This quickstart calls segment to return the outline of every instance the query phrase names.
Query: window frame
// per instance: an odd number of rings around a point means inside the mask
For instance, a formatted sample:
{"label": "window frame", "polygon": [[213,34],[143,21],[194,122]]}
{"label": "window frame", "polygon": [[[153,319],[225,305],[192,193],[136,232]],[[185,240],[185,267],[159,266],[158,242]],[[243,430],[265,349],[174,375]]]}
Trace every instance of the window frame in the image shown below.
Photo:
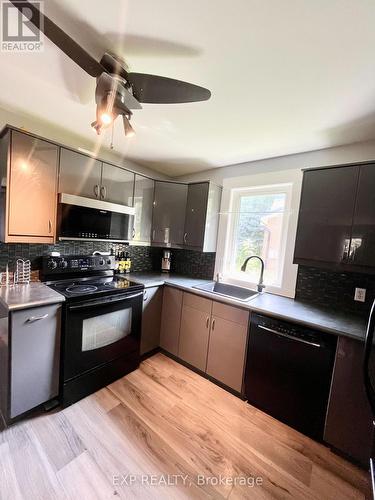
{"label": "window frame", "polygon": [[280,258],[279,279],[277,284],[270,285],[266,285],[266,291],[277,294],[290,296],[290,292],[285,284],[286,262],[286,256],[290,219],[292,208],[293,182],[283,182],[277,184],[237,187],[232,187],[230,190],[229,210],[227,214],[228,218],[225,234],[225,240],[224,251],[219,272],[223,281],[240,286],[256,289],[257,283],[245,279],[240,279],[236,276],[230,275],[231,261],[231,255],[233,255],[234,245],[234,237],[239,221],[239,208],[241,196],[245,194],[261,195],[265,195],[282,193],[286,195],[282,221],[280,252]]}

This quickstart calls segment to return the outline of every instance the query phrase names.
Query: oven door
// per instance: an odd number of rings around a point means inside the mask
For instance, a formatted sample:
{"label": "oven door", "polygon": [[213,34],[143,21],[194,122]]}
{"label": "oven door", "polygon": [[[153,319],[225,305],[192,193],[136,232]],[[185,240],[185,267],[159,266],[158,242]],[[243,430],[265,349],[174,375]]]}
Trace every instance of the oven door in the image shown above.
{"label": "oven door", "polygon": [[102,298],[67,304],[66,308],[64,350],[64,371],[63,376],[64,382],[118,358],[139,353],[140,349],[140,344],[143,290],[132,293],[109,296]]}

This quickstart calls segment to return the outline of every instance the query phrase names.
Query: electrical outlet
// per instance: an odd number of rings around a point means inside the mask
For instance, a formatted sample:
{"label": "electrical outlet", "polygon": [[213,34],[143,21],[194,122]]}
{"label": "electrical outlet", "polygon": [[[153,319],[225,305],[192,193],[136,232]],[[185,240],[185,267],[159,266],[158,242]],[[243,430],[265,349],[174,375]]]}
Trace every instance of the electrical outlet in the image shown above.
{"label": "electrical outlet", "polygon": [[355,288],[355,292],[354,299],[355,301],[364,302],[365,302],[366,294],[366,289],[360,288]]}

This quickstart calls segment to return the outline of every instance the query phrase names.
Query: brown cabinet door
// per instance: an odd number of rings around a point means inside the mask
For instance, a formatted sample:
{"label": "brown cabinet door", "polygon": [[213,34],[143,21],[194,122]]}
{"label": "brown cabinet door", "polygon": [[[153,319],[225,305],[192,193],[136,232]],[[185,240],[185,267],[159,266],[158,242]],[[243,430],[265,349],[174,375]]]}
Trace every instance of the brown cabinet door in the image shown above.
{"label": "brown cabinet door", "polygon": [[204,372],[206,371],[206,367],[212,305],[212,301],[191,293],[184,293],[183,298],[183,304],[181,322],[179,347],[178,356],[185,361]]}
{"label": "brown cabinet door", "polygon": [[242,392],[242,385],[248,329],[247,322],[244,324],[238,323],[213,315],[212,318],[207,363],[207,374],[222,382],[229,387],[239,392]]}
{"label": "brown cabinet door", "polygon": [[356,265],[374,267],[375,265],[375,170],[375,164],[360,166],[360,171],[358,189],[353,224],[350,254],[350,263]]}
{"label": "brown cabinet door", "polygon": [[19,132],[12,131],[9,194],[8,234],[9,238],[23,236],[27,242],[27,237],[43,237],[45,242],[53,241],[55,232],[55,220],[57,195],[58,147],[50,143]]}
{"label": "brown cabinet door", "polygon": [[171,354],[178,355],[178,350],[180,329],[181,315],[183,292],[172,287],[165,286],[163,293],[163,302],[160,333],[160,346]]}
{"label": "brown cabinet door", "polygon": [[184,304],[182,311],[180,334],[179,349],[178,356],[183,360],[204,372],[206,371],[207,356],[209,337],[211,312],[206,311],[206,312]]}
{"label": "brown cabinet door", "polygon": [[161,287],[152,287],[144,289],[142,322],[141,345],[141,355],[146,353],[158,347],[160,342],[160,333],[161,315],[163,299],[163,292]]}
{"label": "brown cabinet door", "polygon": [[324,435],[324,440],[342,452],[353,458],[367,467],[373,446],[373,431],[371,411],[366,397],[362,373],[363,343],[340,336],[338,343],[334,370]]}
{"label": "brown cabinet door", "polygon": [[309,261],[323,262],[339,264],[346,262],[346,254],[349,248],[359,170],[357,166],[342,167],[312,170],[304,173],[294,259],[295,263],[305,263]]}

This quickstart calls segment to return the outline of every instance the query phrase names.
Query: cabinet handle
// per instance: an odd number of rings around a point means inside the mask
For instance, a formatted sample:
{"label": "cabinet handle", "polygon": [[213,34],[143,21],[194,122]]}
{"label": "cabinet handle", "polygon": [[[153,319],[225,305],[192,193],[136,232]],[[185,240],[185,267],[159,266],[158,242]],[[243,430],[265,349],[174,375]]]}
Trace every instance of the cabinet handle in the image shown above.
{"label": "cabinet handle", "polygon": [[184,243],[186,244],[187,242],[187,236],[188,236],[186,232],[185,231],[183,238]]}
{"label": "cabinet handle", "polygon": [[104,186],[102,186],[100,191],[101,195],[101,198],[104,199],[106,198],[107,194],[106,187]]}
{"label": "cabinet handle", "polygon": [[215,325],[215,318],[213,318],[212,323],[212,331],[214,331]]}
{"label": "cabinet handle", "polygon": [[99,186],[97,183],[94,187],[94,194],[97,199],[99,196]]}
{"label": "cabinet handle", "polygon": [[152,232],[152,240],[155,240],[155,228]]}
{"label": "cabinet handle", "polygon": [[33,316],[27,319],[27,323],[28,321],[29,323],[45,319],[48,317],[48,313],[46,314],[45,314],[41,316]]}
{"label": "cabinet handle", "polygon": [[49,233],[52,233],[52,224],[50,219],[48,222],[48,229]]}
{"label": "cabinet handle", "polygon": [[206,328],[209,328],[209,319],[210,321],[209,315],[206,320]]}
{"label": "cabinet handle", "polygon": [[134,240],[136,233],[135,229],[133,226],[132,233],[132,237]]}
{"label": "cabinet handle", "polygon": [[144,290],[144,296],[143,300],[146,301],[148,298],[147,290]]}

